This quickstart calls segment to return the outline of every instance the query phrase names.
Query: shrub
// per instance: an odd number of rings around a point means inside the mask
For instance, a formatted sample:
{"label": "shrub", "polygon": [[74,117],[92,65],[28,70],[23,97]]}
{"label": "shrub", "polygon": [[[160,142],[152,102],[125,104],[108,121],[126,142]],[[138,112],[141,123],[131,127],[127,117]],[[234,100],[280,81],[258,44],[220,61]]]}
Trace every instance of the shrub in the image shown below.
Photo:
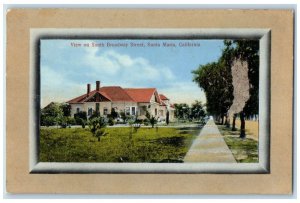
{"label": "shrub", "polygon": [[98,141],[100,141],[100,137],[106,135],[105,129],[106,125],[105,118],[101,117],[96,117],[91,119],[90,119],[88,124],[89,124],[90,131],[91,131],[94,137],[95,135],[98,139]]}
{"label": "shrub", "polygon": [[144,120],[144,122],[143,122],[145,126],[148,126],[149,125],[149,121],[148,120]]}
{"label": "shrub", "polygon": [[67,126],[67,117],[62,116],[62,118],[61,116],[58,120],[58,122],[61,128],[66,128]]}
{"label": "shrub", "polygon": [[87,113],[85,111],[81,111],[75,114],[74,115],[75,120],[77,125],[82,125],[82,120],[87,121]]}
{"label": "shrub", "polygon": [[70,125],[75,125],[76,124],[76,120],[72,117],[67,117],[67,123]]}
{"label": "shrub", "polygon": [[153,126],[157,123],[157,119],[156,121],[155,117],[152,116],[150,119],[150,122],[153,129],[155,127]]}
{"label": "shrub", "polygon": [[43,115],[41,115],[41,120],[40,122],[42,126],[48,126],[46,127],[53,126],[55,125],[55,117]]}
{"label": "shrub", "polygon": [[100,112],[94,111],[93,113],[89,118],[89,120],[100,117]]}
{"label": "shrub", "polygon": [[71,116],[71,105],[66,103],[62,103],[61,105],[60,103],[60,107],[63,113],[63,117],[64,116],[68,117]]}
{"label": "shrub", "polygon": [[95,135],[97,137],[98,141],[99,142],[102,136],[104,136],[108,134],[105,132],[105,128],[100,128],[96,130]]}
{"label": "shrub", "polygon": [[110,117],[108,121],[108,124],[111,126],[113,126],[115,123],[114,119],[111,117]]}
{"label": "shrub", "polygon": [[122,122],[126,122],[127,118],[126,114],[124,113],[126,112],[122,112],[120,113],[121,119],[124,121]]}
{"label": "shrub", "polygon": [[128,122],[130,124],[136,123],[136,117],[134,116],[125,116],[127,117],[126,122]]}
{"label": "shrub", "polygon": [[114,119],[118,118],[119,115],[118,114],[115,110],[115,108],[112,108],[111,111],[111,117]]}
{"label": "shrub", "polygon": [[60,124],[60,120],[63,115],[63,112],[58,103],[51,102],[51,103],[42,109],[41,110],[41,125],[49,126],[58,125]]}
{"label": "shrub", "polygon": [[85,129],[86,121],[82,119],[81,123],[82,121],[81,125],[83,129],[84,127]]}
{"label": "shrub", "polygon": [[143,120],[141,119],[137,119],[136,118],[135,123],[142,124],[143,122]]}

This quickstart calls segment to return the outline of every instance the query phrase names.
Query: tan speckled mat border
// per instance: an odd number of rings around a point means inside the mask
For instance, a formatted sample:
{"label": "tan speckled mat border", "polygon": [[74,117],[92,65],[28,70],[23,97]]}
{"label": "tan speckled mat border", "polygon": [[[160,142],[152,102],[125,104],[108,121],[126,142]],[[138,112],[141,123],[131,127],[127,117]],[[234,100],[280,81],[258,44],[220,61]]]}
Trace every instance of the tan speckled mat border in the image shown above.
{"label": "tan speckled mat border", "polygon": [[[6,185],[8,193],[45,193],[78,194],[292,194],[292,129],[293,121],[292,117],[293,81],[293,23],[294,15],[292,10],[177,10],[115,9],[12,9],[7,14],[7,75],[6,116],[7,120],[6,133]],[[29,114],[29,46],[30,28],[266,28],[271,29],[271,153],[271,174],[266,174],[29,174],[29,124],[28,120]]]}

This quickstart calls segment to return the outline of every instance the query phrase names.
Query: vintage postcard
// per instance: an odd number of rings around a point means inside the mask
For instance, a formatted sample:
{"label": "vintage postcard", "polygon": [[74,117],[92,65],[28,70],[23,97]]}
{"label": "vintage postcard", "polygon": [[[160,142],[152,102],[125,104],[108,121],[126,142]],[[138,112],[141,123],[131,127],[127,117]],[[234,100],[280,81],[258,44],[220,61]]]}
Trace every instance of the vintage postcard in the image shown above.
{"label": "vintage postcard", "polygon": [[7,143],[7,181],[7,191],[14,193],[109,194],[292,194],[293,145],[292,116],[293,96],[293,10],[151,10],[51,9],[14,9],[7,14]]}

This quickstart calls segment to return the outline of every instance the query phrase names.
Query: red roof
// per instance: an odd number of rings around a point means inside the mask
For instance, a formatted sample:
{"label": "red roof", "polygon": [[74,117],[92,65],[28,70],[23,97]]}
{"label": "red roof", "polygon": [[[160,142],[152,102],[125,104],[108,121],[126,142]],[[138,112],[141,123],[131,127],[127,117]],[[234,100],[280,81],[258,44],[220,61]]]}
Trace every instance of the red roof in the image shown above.
{"label": "red roof", "polygon": [[100,93],[104,95],[105,94],[109,97],[111,101],[134,101],[134,99],[129,95],[127,91],[126,91],[122,88],[119,86],[108,86],[100,88]]}
{"label": "red roof", "polygon": [[[113,101],[130,101],[134,102],[134,101],[127,93],[124,89],[118,86],[106,86],[108,87],[103,87],[99,89],[98,93],[99,93],[108,100]],[[98,91],[94,90],[89,93],[89,96],[86,95],[88,94],[84,94],[69,101],[66,103],[83,103],[87,101],[94,96],[97,92]]]}
{"label": "red roof", "polygon": [[[85,95],[82,95],[78,97],[72,99],[66,102],[69,103],[82,103],[88,98],[87,95],[88,94],[83,94]],[[89,96],[94,95],[96,91],[95,90],[91,92],[90,92]]]}
{"label": "red roof", "polygon": [[[156,89],[154,88],[124,88],[124,89],[132,99],[136,102],[150,102],[152,96],[156,91]],[[159,101],[158,103],[160,103]]]}
{"label": "red roof", "polygon": [[85,94],[68,101],[67,103],[83,103],[88,101],[97,93],[104,97],[105,101],[118,101],[139,102],[150,102],[151,99],[154,93],[157,103],[162,104],[160,105],[165,105],[165,103],[161,100],[168,100],[168,98],[163,95],[158,95],[156,88],[122,88],[119,86],[104,86],[106,87],[101,87],[98,92],[95,90],[91,91],[88,96]]}
{"label": "red roof", "polygon": [[159,94],[160,99],[163,100],[169,100],[165,95],[161,94]]}

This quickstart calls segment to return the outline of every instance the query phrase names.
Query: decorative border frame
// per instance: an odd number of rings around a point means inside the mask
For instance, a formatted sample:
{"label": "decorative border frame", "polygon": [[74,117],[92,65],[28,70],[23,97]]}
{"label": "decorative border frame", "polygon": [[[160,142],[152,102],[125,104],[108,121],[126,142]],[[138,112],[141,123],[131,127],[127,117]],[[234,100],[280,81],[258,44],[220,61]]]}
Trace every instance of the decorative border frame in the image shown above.
{"label": "decorative border frame", "polygon": [[[6,59],[6,188],[8,193],[96,194],[209,194],[291,194],[293,190],[293,97],[294,45],[294,10],[233,10],[175,9],[12,9],[7,12]],[[32,149],[30,145],[30,128],[29,124],[31,88],[30,75],[30,30],[43,28],[66,29],[159,29],[258,29],[271,30],[270,49],[270,91],[269,100],[270,130],[269,173],[232,173],[228,174],[180,173],[106,173],[88,174],[30,173],[30,158]]]}
{"label": "decorative border frame", "polygon": [[[225,173],[269,173],[269,161],[270,113],[270,103],[269,99],[270,91],[270,50],[271,31],[268,29],[80,29],[30,29],[31,38],[30,45],[30,83],[30,105],[31,107],[29,124],[30,130],[30,172],[33,173]],[[40,39],[138,39],[256,39],[260,41],[259,90],[259,140],[258,144],[259,156],[259,163],[161,163],[80,163],[38,162],[39,140],[40,90],[39,91],[40,73],[40,66],[39,62],[40,50]]]}

